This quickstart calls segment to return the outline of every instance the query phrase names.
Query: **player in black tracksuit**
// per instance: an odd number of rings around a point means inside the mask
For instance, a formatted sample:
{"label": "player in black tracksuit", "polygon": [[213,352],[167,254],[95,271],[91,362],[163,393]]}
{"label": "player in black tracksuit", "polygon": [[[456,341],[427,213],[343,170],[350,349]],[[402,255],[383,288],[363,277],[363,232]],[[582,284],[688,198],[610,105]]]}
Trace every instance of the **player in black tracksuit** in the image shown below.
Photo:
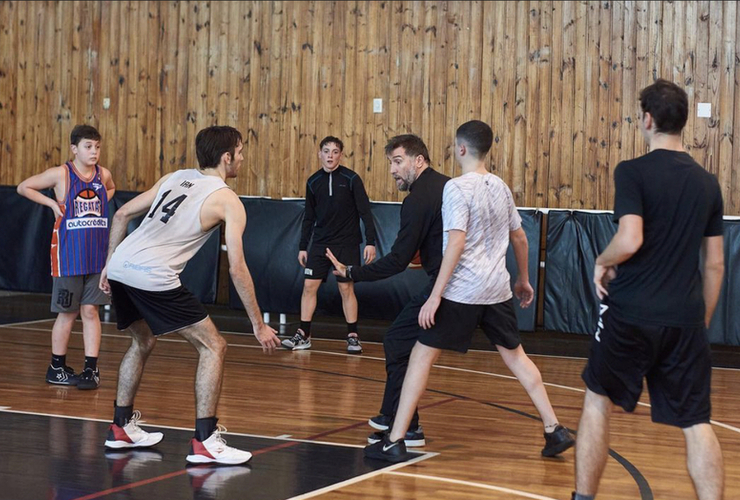
{"label": "player in black tracksuit", "polygon": [[[366,244],[364,251],[364,259],[367,264],[375,258],[375,229],[368,198],[362,180],[358,174],[340,164],[343,147],[341,140],[330,136],[321,141],[318,155],[322,168],[307,180],[305,210],[298,259],[304,270],[304,285],[301,303],[301,325],[293,338],[283,341],[284,346],[295,351],[311,348],[311,320],[316,307],[318,287],[325,281],[332,266],[325,254],[327,248],[331,248],[333,252],[341,254],[343,258],[357,266],[362,262],[359,247],[362,241],[360,217],[364,223]],[[337,277],[348,333],[348,353],[359,354],[362,350],[357,331],[358,309],[353,282],[345,278]],[[308,248],[313,235],[310,253]]]}
{"label": "player in black tracksuit", "polygon": [[[412,135],[402,135],[391,139],[385,151],[390,161],[390,170],[400,191],[410,191],[401,208],[399,232],[390,252],[373,264],[360,267],[347,264],[339,258],[333,263],[339,274],[348,276],[353,281],[375,281],[395,275],[406,269],[418,251],[422,266],[430,279],[424,290],[408,302],[388,330],[384,338],[387,378],[380,414],[367,422],[378,431],[387,430],[396,412],[411,352],[422,330],[418,322],[419,312],[431,292],[442,261],[443,228],[441,211],[443,190],[449,178],[431,168],[427,148],[421,139]],[[407,446],[424,446],[425,440],[416,412],[410,424],[405,440]],[[371,444],[383,437],[380,433],[375,433],[367,439]]]}

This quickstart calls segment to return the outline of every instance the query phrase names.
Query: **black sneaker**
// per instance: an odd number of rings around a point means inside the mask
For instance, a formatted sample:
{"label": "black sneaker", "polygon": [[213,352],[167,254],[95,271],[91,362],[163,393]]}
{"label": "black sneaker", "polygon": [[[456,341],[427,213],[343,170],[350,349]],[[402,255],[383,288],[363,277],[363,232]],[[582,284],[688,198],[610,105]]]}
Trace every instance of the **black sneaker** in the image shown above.
{"label": "black sneaker", "polygon": [[364,448],[364,456],[367,458],[381,460],[394,463],[406,461],[410,458],[403,440],[399,440],[395,442],[390,442],[389,438],[389,434],[384,434],[382,440],[374,444],[369,445]]}
{"label": "black sneaker", "polygon": [[541,452],[542,456],[549,457],[555,456],[565,451],[575,445],[575,440],[568,430],[568,429],[559,424],[552,433],[544,433],[546,443]]}
{"label": "black sneaker", "polygon": [[311,348],[311,338],[304,336],[304,330],[298,329],[296,333],[292,338],[283,340],[281,343],[283,347],[292,350],[305,350]]}
{"label": "black sneaker", "polygon": [[[411,430],[406,433],[404,439],[404,443],[407,448],[417,447],[421,447],[425,446],[425,438],[422,427],[418,426],[416,430],[412,431]],[[369,435],[367,439],[368,444],[374,444],[382,440],[387,431],[379,431]]]}
{"label": "black sneaker", "polygon": [[376,416],[369,419],[368,424],[373,428],[380,431],[384,431],[388,430],[390,425],[392,421],[392,417],[380,414]]}
{"label": "black sneaker", "polygon": [[347,352],[350,354],[362,354],[362,346],[358,336],[347,336]]}
{"label": "black sneaker", "polygon": [[97,368],[94,372],[91,368],[85,368],[79,376],[79,380],[77,384],[78,389],[85,390],[90,390],[97,389],[100,383],[99,370]]}
{"label": "black sneaker", "polygon": [[48,383],[57,385],[74,386],[78,385],[79,377],[71,367],[67,366],[56,368],[50,365],[46,374],[46,382]]}

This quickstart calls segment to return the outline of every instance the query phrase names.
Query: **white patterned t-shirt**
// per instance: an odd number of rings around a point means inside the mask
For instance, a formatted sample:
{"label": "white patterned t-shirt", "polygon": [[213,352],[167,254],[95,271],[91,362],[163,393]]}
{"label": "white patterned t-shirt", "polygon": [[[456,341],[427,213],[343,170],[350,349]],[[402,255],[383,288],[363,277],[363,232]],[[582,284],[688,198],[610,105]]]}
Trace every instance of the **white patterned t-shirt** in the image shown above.
{"label": "white patterned t-shirt", "polygon": [[449,180],[444,189],[442,211],[444,232],[443,241],[443,252],[447,248],[449,230],[460,230],[466,233],[465,246],[460,259],[443,293],[445,299],[466,304],[496,304],[504,302],[512,298],[509,273],[506,268],[506,255],[509,244],[509,233],[521,228],[521,218],[518,213],[509,188],[500,178],[490,173],[483,175],[474,172]]}

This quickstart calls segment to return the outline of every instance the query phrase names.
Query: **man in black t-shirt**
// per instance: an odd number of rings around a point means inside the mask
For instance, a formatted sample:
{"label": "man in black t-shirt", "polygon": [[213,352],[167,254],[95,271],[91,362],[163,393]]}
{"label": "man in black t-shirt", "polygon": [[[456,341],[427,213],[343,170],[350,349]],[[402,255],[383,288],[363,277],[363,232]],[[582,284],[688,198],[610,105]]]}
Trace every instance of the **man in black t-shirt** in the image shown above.
{"label": "man in black t-shirt", "polygon": [[[281,345],[292,350],[302,350],[311,348],[311,321],[316,308],[318,289],[326,280],[332,264],[324,254],[329,247],[346,261],[359,266],[361,262],[359,246],[362,241],[360,217],[364,223],[366,244],[363,257],[366,264],[375,259],[375,229],[368,198],[362,180],[358,174],[340,164],[344,144],[337,137],[329,136],[321,140],[318,155],[322,167],[307,180],[305,209],[298,257],[299,263],[304,269],[304,285],[301,300],[301,316],[300,327],[292,338],[283,341]],[[347,328],[347,351],[351,354],[361,354],[362,348],[358,334],[358,308],[353,282],[345,278],[337,277]],[[313,238],[310,253],[308,247],[313,234]]]}
{"label": "man in black t-shirt", "polygon": [[619,164],[615,171],[615,200],[614,219],[619,225],[616,235],[596,261],[594,280],[598,296],[602,299],[598,327],[592,342],[588,363],[582,375],[587,387],[583,411],[578,429],[575,500],[589,500],[595,497],[608,453],[609,415],[614,403],[629,412],[634,410],[641,394],[643,377],[647,378],[653,421],[682,428],[686,440],[688,469],[699,500],[721,499],[723,494],[723,466],[720,446],[710,424],[710,397],[711,363],[706,331],[718,301],[724,269],[723,238],[723,203],[718,180],[698,165],[682,147],[681,133],[688,116],[688,100],[685,92],[670,81],[658,80],[640,93],[640,128],[649,146],[648,154]]}

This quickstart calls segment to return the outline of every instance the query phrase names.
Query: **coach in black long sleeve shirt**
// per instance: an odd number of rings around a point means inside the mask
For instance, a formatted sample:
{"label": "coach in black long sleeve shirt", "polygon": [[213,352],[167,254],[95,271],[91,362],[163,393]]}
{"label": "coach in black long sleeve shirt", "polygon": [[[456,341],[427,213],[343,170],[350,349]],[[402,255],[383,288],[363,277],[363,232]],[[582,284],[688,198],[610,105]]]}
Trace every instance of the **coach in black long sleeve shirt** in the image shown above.
{"label": "coach in black long sleeve shirt", "polygon": [[[351,265],[346,266],[329,253],[337,273],[354,281],[373,281],[392,276],[404,271],[419,250],[422,266],[431,278],[425,289],[408,302],[388,330],[384,338],[387,379],[380,414],[370,419],[369,424],[380,431],[387,429],[397,409],[401,390],[411,352],[422,330],[418,322],[419,311],[429,296],[441,264],[443,227],[441,211],[444,186],[450,178],[431,169],[427,147],[419,137],[411,135],[403,135],[392,138],[384,149],[390,163],[390,171],[400,191],[411,191],[402,204],[400,229],[390,253],[374,263],[361,267]],[[422,446],[426,441],[418,423],[418,411],[412,420],[405,438],[407,445]],[[367,439],[371,444],[383,438],[381,433],[374,433]]]}
{"label": "coach in black long sleeve shirt", "polygon": [[449,177],[435,171],[430,167],[426,167],[409,187],[410,193],[403,202],[400,215],[401,220],[398,235],[389,253],[374,263],[358,268],[353,267],[351,271],[351,279],[356,282],[361,281],[374,281],[389,277],[405,270],[415,255],[419,251],[422,266],[433,282],[440,268],[442,257],[442,249],[443,229],[441,212],[443,188]]}

